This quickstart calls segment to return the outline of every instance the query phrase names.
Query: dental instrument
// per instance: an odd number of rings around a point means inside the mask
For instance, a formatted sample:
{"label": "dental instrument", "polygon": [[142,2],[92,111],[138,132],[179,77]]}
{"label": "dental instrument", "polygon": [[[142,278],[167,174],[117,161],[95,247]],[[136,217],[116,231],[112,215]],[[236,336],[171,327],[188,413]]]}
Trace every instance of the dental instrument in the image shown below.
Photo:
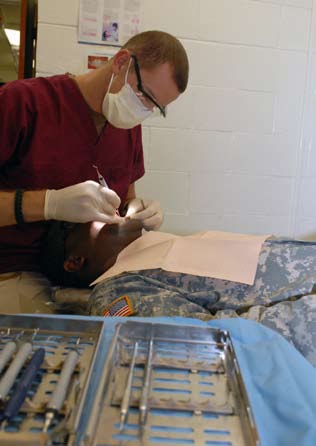
{"label": "dental instrument", "polygon": [[54,418],[58,414],[62,407],[64,403],[69,385],[71,377],[78,361],[79,357],[79,353],[76,349],[72,349],[68,354],[66,359],[63,365],[58,383],[54,391],[51,399],[48,404],[46,408],[45,420],[43,430],[43,432],[47,432]]}
{"label": "dental instrument", "polygon": [[109,187],[101,173],[99,171],[97,166],[95,165],[92,166],[94,169],[95,167],[98,177],[99,184],[105,187],[105,188],[109,188]]}
{"label": "dental instrument", "polygon": [[138,343],[136,340],[134,347],[133,354],[127,379],[126,386],[124,394],[121,405],[120,416],[120,431],[122,431],[124,425],[127,417],[129,406],[130,399],[132,388],[133,377],[138,347]]}
{"label": "dental instrument", "polygon": [[2,430],[4,430],[7,421],[11,419],[16,416],[18,412],[26,397],[28,391],[33,382],[36,375],[43,362],[45,355],[45,348],[39,348],[33,355],[29,363],[25,369],[13,393],[6,406],[2,415],[4,419],[1,426]]}
{"label": "dental instrument", "polygon": [[[107,183],[102,175],[98,169],[98,168],[96,165],[92,165],[93,168],[95,168],[97,173],[98,177],[99,184],[108,189],[109,189],[109,187]],[[120,216],[118,209],[116,209],[116,215]]]}

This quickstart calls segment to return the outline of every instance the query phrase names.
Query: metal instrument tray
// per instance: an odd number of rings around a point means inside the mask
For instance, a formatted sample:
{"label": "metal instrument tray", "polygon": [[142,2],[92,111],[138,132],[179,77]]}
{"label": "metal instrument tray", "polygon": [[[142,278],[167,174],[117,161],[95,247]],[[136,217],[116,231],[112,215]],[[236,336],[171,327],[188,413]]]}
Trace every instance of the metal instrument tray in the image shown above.
{"label": "metal instrument tray", "polygon": [[[169,446],[183,445],[204,446],[259,446],[260,442],[249,401],[231,339],[228,332],[203,326],[152,323],[129,320],[114,327],[113,320],[96,318],[14,315],[0,315],[0,354],[10,340],[17,343],[32,342],[33,353],[41,347],[45,347],[45,358],[30,390],[17,415],[0,430],[0,446],[114,446],[118,445]],[[60,380],[62,367],[70,351],[75,349],[79,354],[79,359],[72,373],[65,400],[47,433],[43,429],[48,402]],[[1,379],[9,366],[0,373]]]}
{"label": "metal instrument tray", "polygon": [[[84,397],[90,385],[90,375],[95,354],[98,349],[99,338],[103,325],[102,321],[93,321],[76,318],[69,319],[65,318],[38,316],[32,316],[0,315],[0,354],[7,342],[12,340],[21,344],[31,340],[34,352],[41,347],[45,347],[45,359],[33,384],[22,406],[18,415],[8,422],[4,429],[0,430],[0,446],[22,446],[53,445],[59,446],[75,444],[77,435],[76,428],[80,422]],[[43,427],[45,419],[45,407],[51,395],[59,380],[61,367],[69,351],[75,348],[79,355],[79,359],[71,379],[64,405],[48,433],[43,433]]]}
{"label": "metal instrument tray", "polygon": [[101,385],[104,391],[95,402],[94,411],[99,413],[99,423],[87,426],[87,437],[94,440],[86,443],[98,446],[135,445],[159,445],[170,446],[181,445],[260,446],[260,441],[247,394],[229,333],[208,327],[128,321],[118,326],[112,341],[103,373]]}

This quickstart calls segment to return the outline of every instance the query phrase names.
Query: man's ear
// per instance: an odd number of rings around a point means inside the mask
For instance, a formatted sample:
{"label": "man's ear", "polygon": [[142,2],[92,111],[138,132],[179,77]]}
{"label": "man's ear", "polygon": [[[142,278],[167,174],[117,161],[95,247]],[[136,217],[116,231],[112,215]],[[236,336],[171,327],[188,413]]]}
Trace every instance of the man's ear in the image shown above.
{"label": "man's ear", "polygon": [[124,66],[129,62],[130,56],[130,51],[126,49],[122,49],[114,56],[112,64],[112,69],[115,75],[117,75]]}
{"label": "man's ear", "polygon": [[64,266],[65,271],[70,272],[76,272],[80,271],[83,266],[85,259],[83,256],[79,256],[71,255],[64,261],[63,267]]}

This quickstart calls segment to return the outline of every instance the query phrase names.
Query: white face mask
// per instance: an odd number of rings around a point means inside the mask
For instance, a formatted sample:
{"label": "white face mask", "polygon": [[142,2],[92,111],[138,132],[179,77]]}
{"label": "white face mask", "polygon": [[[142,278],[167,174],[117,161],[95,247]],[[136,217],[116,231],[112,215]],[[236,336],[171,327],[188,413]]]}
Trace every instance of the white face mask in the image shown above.
{"label": "white face mask", "polygon": [[127,83],[127,79],[131,58],[129,64],[125,78],[125,84],[118,93],[109,93],[114,76],[114,72],[112,75],[107,92],[104,98],[102,106],[102,111],[107,120],[115,127],[123,129],[129,129],[134,127],[139,124],[148,117],[153,114],[153,111],[146,108],[129,84]]}

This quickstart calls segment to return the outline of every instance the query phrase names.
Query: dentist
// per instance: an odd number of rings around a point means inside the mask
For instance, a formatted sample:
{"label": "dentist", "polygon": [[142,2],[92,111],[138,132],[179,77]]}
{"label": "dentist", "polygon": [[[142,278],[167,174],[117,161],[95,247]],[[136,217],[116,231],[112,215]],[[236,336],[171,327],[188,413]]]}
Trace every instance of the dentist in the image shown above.
{"label": "dentist", "polygon": [[[77,222],[99,221],[113,223],[121,219],[116,210],[122,214],[141,221],[144,227],[149,230],[159,229],[163,220],[163,213],[158,202],[154,200],[143,200],[136,197],[135,182],[144,175],[144,164],[140,123],[157,112],[166,117],[166,106],[176,99],[186,88],[188,80],[188,61],[186,53],[179,40],[167,33],[158,31],[147,31],[131,38],[117,53],[113,58],[96,70],[77,76],[66,74],[11,82],[0,88],[0,312],[54,312],[50,284],[40,273],[39,254],[41,241],[47,232],[50,220]],[[106,181],[107,187],[99,185],[95,165]]]}

